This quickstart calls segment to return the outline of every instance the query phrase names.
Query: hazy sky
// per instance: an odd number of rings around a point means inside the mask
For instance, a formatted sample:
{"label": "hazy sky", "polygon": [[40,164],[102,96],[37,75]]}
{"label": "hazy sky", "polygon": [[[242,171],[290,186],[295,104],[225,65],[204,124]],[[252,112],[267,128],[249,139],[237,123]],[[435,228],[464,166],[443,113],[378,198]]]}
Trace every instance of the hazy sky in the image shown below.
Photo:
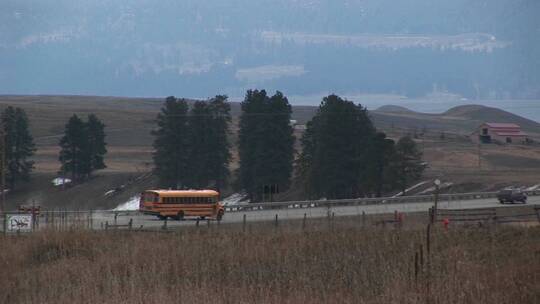
{"label": "hazy sky", "polygon": [[[249,88],[264,88],[270,91],[279,90],[290,96],[304,96],[290,99],[299,103],[318,103],[318,98],[310,98],[330,92],[353,96],[369,94],[425,98],[435,93],[456,96],[451,100],[540,99],[540,17],[540,1],[534,0],[402,0],[350,0],[346,1],[324,0],[160,0],[61,0],[53,1],[31,0],[1,0],[0,5],[0,94],[83,94],[87,95],[208,97],[219,94],[241,97]],[[380,99],[376,98],[370,102],[376,104]]]}

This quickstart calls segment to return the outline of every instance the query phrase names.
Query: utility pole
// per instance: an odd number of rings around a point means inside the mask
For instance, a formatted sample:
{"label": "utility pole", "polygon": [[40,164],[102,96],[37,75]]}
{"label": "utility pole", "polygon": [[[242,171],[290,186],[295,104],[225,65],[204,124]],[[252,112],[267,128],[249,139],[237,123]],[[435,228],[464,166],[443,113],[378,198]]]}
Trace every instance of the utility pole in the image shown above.
{"label": "utility pole", "polygon": [[434,183],[435,184],[435,188],[434,205],[432,219],[432,223],[436,223],[437,221],[437,214],[438,206],[439,194],[441,182],[439,179],[436,179]]}

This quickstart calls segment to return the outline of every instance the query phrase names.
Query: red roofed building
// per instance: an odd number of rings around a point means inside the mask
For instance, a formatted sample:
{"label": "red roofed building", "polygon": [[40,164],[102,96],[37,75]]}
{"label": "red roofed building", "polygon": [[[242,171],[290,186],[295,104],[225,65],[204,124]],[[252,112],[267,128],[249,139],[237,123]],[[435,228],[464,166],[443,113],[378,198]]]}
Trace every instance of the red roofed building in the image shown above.
{"label": "red roofed building", "polygon": [[497,142],[502,143],[513,144],[511,143],[520,144],[526,144],[528,141],[528,135],[522,131],[520,126],[516,124],[510,123],[483,123],[472,135],[472,140],[476,142],[487,143]]}

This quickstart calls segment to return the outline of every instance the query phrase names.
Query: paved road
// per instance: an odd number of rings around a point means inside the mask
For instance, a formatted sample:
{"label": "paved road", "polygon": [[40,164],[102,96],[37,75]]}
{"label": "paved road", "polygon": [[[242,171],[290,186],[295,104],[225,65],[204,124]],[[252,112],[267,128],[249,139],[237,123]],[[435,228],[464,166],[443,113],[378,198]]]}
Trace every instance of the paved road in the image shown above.
{"label": "paved road", "polygon": [[[384,204],[363,206],[350,206],[326,208],[284,209],[231,212],[226,213],[223,219],[222,223],[238,223],[243,221],[244,214],[248,222],[259,221],[271,221],[275,219],[276,213],[280,220],[293,219],[302,219],[305,213],[308,218],[319,218],[328,216],[329,212],[334,213],[335,217],[359,215],[363,212],[367,214],[381,214],[392,213],[395,211],[407,213],[418,212],[427,212],[429,208],[434,205],[430,202],[423,202],[419,203]],[[497,200],[493,199],[462,200],[464,201],[445,201],[439,202],[439,208],[446,209],[463,209],[486,208],[499,207],[506,208],[514,206],[524,206],[520,204],[515,205],[511,204],[501,205]],[[117,220],[117,224],[125,224],[132,218],[134,227],[155,228],[163,225],[163,221],[158,220],[155,216],[141,215],[120,215]],[[114,218],[112,214],[97,213],[93,214],[94,228],[98,228],[107,221],[110,224],[114,222]],[[173,227],[187,225],[195,225],[196,220],[175,221],[171,220],[167,222],[168,227]],[[540,205],[540,197],[530,197],[527,206]],[[200,222],[202,226],[206,222]]]}

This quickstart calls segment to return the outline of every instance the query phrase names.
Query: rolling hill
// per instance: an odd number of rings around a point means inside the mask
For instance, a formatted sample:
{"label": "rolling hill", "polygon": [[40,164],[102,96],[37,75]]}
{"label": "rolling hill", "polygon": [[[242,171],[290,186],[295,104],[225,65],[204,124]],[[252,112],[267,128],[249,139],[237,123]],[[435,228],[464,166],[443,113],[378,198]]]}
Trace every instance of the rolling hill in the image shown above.
{"label": "rolling hill", "polygon": [[[105,122],[109,146],[143,146],[150,147],[153,139],[149,132],[155,127],[154,120],[163,103],[163,99],[157,98],[136,98],[114,97],[84,96],[22,96],[2,95],[0,99],[0,109],[8,105],[21,107],[27,111],[31,125],[31,130],[38,146],[56,146],[62,134],[64,126],[71,115],[76,114],[84,117],[93,112]],[[424,129],[430,132],[444,132],[468,135],[479,125],[484,122],[498,122],[517,123],[534,137],[540,137],[540,124],[536,122],[502,110],[478,105],[468,105],[453,108],[444,113],[436,114],[430,114],[415,112],[400,106],[385,106],[370,112],[372,118],[376,126],[383,130],[395,129],[402,130]],[[299,124],[304,124],[311,119],[318,108],[314,106],[293,106],[293,119],[297,120]],[[236,102],[231,102],[233,119],[240,115],[240,104]]]}
{"label": "rolling hill", "polygon": [[500,109],[478,105],[466,105],[453,108],[443,113],[437,114],[430,114],[415,112],[402,107],[392,106],[384,106],[370,113],[376,125],[382,129],[395,128],[407,130],[426,130],[429,132],[439,132],[454,133],[462,135],[468,135],[474,131],[479,125],[485,122],[494,122],[515,123],[521,126],[523,130],[529,133],[532,137],[537,138],[540,136],[540,125],[539,123]]}

